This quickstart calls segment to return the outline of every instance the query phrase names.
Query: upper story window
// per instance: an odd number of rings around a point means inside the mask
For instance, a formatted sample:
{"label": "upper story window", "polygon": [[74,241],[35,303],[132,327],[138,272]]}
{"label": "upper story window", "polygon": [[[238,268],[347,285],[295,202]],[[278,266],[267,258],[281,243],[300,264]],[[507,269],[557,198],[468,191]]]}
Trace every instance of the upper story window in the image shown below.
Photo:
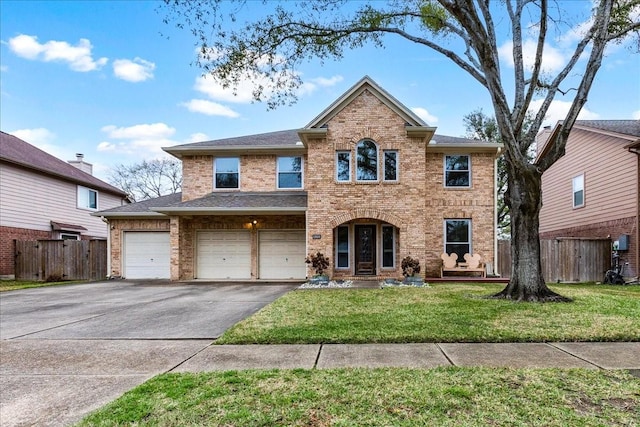
{"label": "upper story window", "polygon": [[277,162],[277,174],[278,188],[280,189],[295,188],[303,188],[303,180],[302,157],[297,156],[295,157],[278,157]]}
{"label": "upper story window", "polygon": [[573,192],[573,208],[584,207],[584,174],[578,176],[573,178],[572,182]]}
{"label": "upper story window", "polygon": [[384,151],[384,181],[398,181],[398,155],[397,151]]}
{"label": "upper story window", "polygon": [[372,140],[363,140],[358,143],[356,148],[357,166],[356,177],[357,181],[378,181],[378,147]]}
{"label": "upper story window", "polygon": [[94,190],[85,187],[79,186],[77,188],[77,207],[82,209],[97,210],[98,208],[98,192]]}
{"label": "upper story window", "polygon": [[462,187],[466,188],[470,187],[471,180],[470,165],[470,157],[467,155],[445,155],[445,162],[444,170],[445,178],[445,187],[449,187],[458,188]]}
{"label": "upper story window", "polygon": [[351,151],[337,151],[336,154],[336,180],[339,182],[347,182],[351,181]]}
{"label": "upper story window", "polygon": [[233,158],[216,158],[214,164],[214,173],[215,189],[235,189],[239,188],[239,158],[235,157]]}
{"label": "upper story window", "polygon": [[447,254],[456,253],[458,256],[458,262],[464,262],[464,255],[467,253],[471,254],[471,221],[467,219],[452,219],[450,220],[445,220],[445,251]]}

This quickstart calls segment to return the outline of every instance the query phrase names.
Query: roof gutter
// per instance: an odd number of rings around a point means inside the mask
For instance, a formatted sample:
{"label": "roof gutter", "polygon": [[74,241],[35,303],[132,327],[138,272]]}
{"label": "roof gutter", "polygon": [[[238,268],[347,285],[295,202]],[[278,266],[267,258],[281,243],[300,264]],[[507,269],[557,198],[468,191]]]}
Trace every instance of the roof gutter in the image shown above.
{"label": "roof gutter", "polygon": [[254,154],[267,154],[275,152],[287,152],[304,154],[307,148],[302,144],[299,145],[275,145],[253,146],[221,146],[199,147],[164,147],[161,149],[179,159],[185,156],[208,155],[233,154],[243,154],[247,153]]}
{"label": "roof gutter", "polygon": [[307,207],[262,207],[248,208],[244,207],[240,208],[214,207],[203,208],[195,207],[159,207],[150,209],[160,214],[169,215],[209,215],[213,214],[218,215],[258,214],[271,215],[294,214],[299,214],[307,212]]}

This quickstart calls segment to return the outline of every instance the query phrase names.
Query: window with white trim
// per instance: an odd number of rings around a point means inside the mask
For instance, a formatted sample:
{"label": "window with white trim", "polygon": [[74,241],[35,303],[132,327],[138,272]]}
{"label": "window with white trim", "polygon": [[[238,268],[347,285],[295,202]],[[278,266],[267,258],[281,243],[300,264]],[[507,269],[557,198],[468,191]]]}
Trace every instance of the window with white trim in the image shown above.
{"label": "window with white trim", "polygon": [[446,155],[444,162],[444,177],[445,187],[452,188],[467,188],[471,186],[470,156],[466,155]]}
{"label": "window with white trim", "polygon": [[60,239],[65,240],[80,240],[80,236],[78,234],[64,233],[60,233]]}
{"label": "window with white trim", "polygon": [[337,268],[349,268],[349,226],[339,226],[336,230],[336,260],[335,264]]}
{"label": "window with white trim", "polygon": [[278,157],[277,162],[277,184],[279,189],[288,189],[303,188],[303,178],[302,157],[297,156],[295,157]]}
{"label": "window with white trim", "polygon": [[393,226],[389,225],[382,225],[382,268],[393,268],[395,265],[395,231]]}
{"label": "window with white trim", "polygon": [[351,181],[351,151],[336,151],[336,180],[339,182],[347,182]]}
{"label": "window with white trim", "polygon": [[94,190],[81,186],[77,186],[77,207],[83,209],[94,210],[98,210],[98,192]]}
{"label": "window with white trim", "polygon": [[356,177],[357,181],[378,181],[378,146],[371,140],[366,139],[359,142],[356,147],[356,156],[357,160]]}
{"label": "window with white trim", "polygon": [[235,157],[231,158],[216,158],[214,162],[214,187],[217,189],[235,189],[239,188],[239,158]]}
{"label": "window with white trim", "polygon": [[445,220],[444,229],[445,252],[448,254],[455,253],[458,255],[458,262],[464,262],[464,254],[468,253],[472,254],[471,239],[471,220],[467,219],[450,219]]}
{"label": "window with white trim", "polygon": [[572,178],[573,198],[573,208],[583,207],[585,203],[584,194],[584,174]]}
{"label": "window with white trim", "polygon": [[384,151],[384,181],[398,181],[398,151]]}

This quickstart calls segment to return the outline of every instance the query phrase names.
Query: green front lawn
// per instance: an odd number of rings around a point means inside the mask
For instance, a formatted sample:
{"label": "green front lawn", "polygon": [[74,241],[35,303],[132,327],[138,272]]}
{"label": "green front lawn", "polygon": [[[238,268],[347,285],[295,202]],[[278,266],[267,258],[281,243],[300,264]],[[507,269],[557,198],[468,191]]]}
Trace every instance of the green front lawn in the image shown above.
{"label": "green front lawn", "polygon": [[303,290],[291,292],[227,331],[216,343],[225,344],[340,343],[464,342],[537,342],[560,341],[640,341],[640,286],[566,285],[551,286],[556,291],[575,300],[571,303],[518,303],[481,298],[501,290],[502,285],[454,284],[436,284],[428,288],[347,289]]}
{"label": "green front lawn", "polygon": [[84,283],[84,281],[72,281],[50,282],[35,281],[13,280],[0,280],[0,292],[23,289],[44,287],[62,285],[75,284],[80,283]]}
{"label": "green front lawn", "polygon": [[145,383],[85,419],[80,426],[374,426],[635,426],[640,422],[640,380],[620,371],[537,369],[521,370],[449,367],[426,370],[398,369],[351,369],[329,370],[249,371],[195,374],[164,374]]}

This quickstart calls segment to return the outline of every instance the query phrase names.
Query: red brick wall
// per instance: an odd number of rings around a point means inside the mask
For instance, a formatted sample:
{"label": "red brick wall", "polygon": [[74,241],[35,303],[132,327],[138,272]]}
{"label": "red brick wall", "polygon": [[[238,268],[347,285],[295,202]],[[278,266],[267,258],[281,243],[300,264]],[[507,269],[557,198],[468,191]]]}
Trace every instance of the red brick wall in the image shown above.
{"label": "red brick wall", "polygon": [[15,252],[15,240],[28,240],[51,239],[53,234],[49,231],[36,230],[1,226],[0,229],[0,276],[13,276],[15,273],[15,260],[14,256]]}

